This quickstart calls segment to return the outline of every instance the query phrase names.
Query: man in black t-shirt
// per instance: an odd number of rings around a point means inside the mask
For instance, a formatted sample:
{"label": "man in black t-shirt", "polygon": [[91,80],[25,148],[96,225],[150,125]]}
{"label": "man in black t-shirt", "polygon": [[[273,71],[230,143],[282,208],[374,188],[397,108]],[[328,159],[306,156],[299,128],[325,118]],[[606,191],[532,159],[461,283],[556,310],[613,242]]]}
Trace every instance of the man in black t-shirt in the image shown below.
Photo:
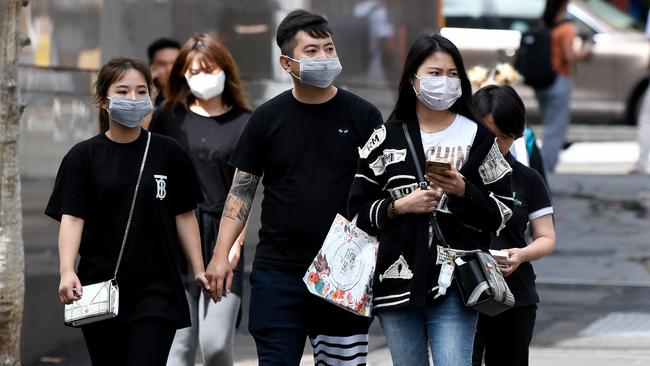
{"label": "man in black t-shirt", "polygon": [[343,365],[366,364],[369,319],[354,315],[310,294],[301,279],[321,246],[336,213],[346,214],[347,197],[356,169],[359,148],[382,121],[379,110],[364,100],[331,84],[341,69],[328,24],[323,17],[298,9],[286,16],[277,29],[277,42],[282,52],[279,63],[293,78],[294,88],[284,92],[259,107],[251,117],[229,162],[238,169],[225,205],[214,255],[208,267],[208,275],[213,286],[210,294],[216,302],[231,288],[232,270],[227,258],[230,247],[243,228],[249,213],[257,186],[262,176],[265,191],[262,207],[260,238],[251,275],[251,297],[249,329],[255,339],[260,365],[299,365],[307,335],[314,348],[315,362]]}

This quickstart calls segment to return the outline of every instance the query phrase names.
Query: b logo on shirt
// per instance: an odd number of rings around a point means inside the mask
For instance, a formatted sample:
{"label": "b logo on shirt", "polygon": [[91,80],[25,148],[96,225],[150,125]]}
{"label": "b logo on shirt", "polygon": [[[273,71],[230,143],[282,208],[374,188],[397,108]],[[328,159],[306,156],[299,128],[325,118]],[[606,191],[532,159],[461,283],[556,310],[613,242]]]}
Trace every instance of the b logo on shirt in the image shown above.
{"label": "b logo on shirt", "polygon": [[156,180],[157,187],[157,191],[156,198],[161,200],[165,198],[166,196],[166,182],[167,176],[165,175],[154,175],[154,179]]}

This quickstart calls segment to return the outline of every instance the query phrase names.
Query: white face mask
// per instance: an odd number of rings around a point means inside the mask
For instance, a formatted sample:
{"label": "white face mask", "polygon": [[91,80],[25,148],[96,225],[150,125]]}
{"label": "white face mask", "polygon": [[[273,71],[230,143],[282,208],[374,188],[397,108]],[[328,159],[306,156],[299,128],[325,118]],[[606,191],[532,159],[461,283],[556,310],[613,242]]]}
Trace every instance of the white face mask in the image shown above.
{"label": "white face mask", "polygon": [[445,76],[414,76],[420,80],[420,89],[418,92],[413,85],[413,88],[417,97],[424,105],[433,110],[445,110],[450,108],[462,94],[461,83],[459,78],[452,78]]}
{"label": "white face mask", "polygon": [[225,82],[225,74],[222,69],[218,74],[208,74],[203,72],[190,76],[186,75],[185,77],[189,87],[194,96],[203,100],[208,100],[223,93]]}
{"label": "white face mask", "polygon": [[295,77],[299,79],[301,83],[321,88],[326,88],[332,85],[333,81],[342,72],[342,67],[338,57],[326,59],[305,59],[297,60],[287,56],[285,56],[289,59],[300,64],[300,75],[298,76],[291,74]]}

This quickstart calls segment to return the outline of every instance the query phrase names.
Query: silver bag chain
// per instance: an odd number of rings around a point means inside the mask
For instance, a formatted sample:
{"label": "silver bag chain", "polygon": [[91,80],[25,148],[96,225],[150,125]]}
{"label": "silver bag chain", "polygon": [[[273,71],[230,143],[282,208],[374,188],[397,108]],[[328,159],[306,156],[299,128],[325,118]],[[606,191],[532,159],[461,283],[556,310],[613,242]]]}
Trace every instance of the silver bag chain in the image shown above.
{"label": "silver bag chain", "polygon": [[147,131],[147,141],[139,173],[137,180],[133,197],[130,208],[129,215],[127,220],[126,227],[117,262],[116,267],[113,278],[113,280],[115,283],[117,274],[122,258],[123,253],[128,236],[130,225],[131,225],[132,217],[139,187],[148,154],[151,136],[151,132]]}

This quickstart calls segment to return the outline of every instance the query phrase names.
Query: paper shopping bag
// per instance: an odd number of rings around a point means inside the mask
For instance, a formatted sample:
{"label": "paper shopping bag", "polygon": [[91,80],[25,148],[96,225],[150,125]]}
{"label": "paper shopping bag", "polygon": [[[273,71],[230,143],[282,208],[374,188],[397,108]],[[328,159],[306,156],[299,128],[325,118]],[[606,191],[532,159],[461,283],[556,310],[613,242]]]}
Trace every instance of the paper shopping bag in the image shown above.
{"label": "paper shopping bag", "polygon": [[378,243],[377,239],[371,236],[343,217],[337,214],[324,241],[323,245],[302,279],[311,293],[324,299],[344,309],[365,317],[370,317],[372,300],[372,283],[376,262]]}

